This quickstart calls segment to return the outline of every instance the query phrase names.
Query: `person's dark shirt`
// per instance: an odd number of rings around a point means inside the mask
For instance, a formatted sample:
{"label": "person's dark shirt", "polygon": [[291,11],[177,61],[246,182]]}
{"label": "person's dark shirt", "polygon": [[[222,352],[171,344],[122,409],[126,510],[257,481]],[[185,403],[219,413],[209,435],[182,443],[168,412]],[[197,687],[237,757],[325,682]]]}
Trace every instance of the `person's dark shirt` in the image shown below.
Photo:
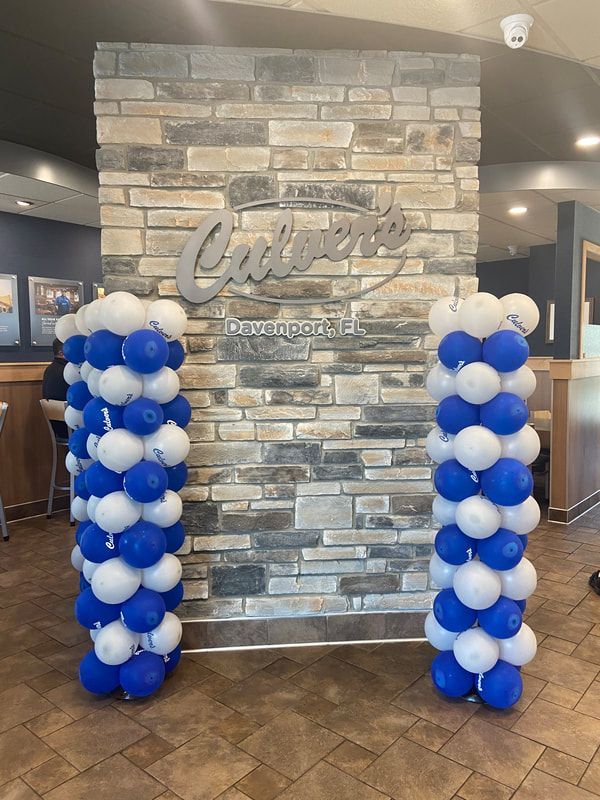
{"label": "person's dark shirt", "polygon": [[63,316],[70,312],[71,306],[70,300],[66,296],[60,295],[55,298],[55,304],[57,308],[58,316]]}
{"label": "person's dark shirt", "polygon": [[[44,371],[42,387],[42,395],[44,399],[66,401],[68,385],[64,378],[64,370],[67,360],[60,358],[55,358]],[[56,421],[51,421],[56,437],[64,439],[68,438],[68,428],[64,422]]]}

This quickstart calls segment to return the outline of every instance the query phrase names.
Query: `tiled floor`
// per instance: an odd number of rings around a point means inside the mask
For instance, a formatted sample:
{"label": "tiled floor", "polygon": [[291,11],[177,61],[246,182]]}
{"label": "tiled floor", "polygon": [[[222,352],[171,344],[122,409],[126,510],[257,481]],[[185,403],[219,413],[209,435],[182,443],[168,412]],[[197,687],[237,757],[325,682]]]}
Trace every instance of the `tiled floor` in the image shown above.
{"label": "tiled floor", "polygon": [[11,526],[11,542],[0,545],[0,800],[90,800],[213,800],[386,800],[509,800],[591,800],[600,797],[600,598],[588,591],[587,576],[600,565],[600,511],[595,511],[570,528],[547,524],[531,535],[528,553],[539,569],[539,588],[528,604],[528,621],[539,636],[540,647],[535,662],[524,668],[525,694],[514,710],[503,712],[464,702],[451,703],[436,695],[427,674],[433,651],[427,644],[390,644],[225,652],[188,656],[155,697],[139,702],[92,698],[81,689],[75,677],[80,656],[90,647],[87,635],[73,620],[72,609],[76,580],[69,563],[72,536],[63,517],[49,522],[42,518]]}

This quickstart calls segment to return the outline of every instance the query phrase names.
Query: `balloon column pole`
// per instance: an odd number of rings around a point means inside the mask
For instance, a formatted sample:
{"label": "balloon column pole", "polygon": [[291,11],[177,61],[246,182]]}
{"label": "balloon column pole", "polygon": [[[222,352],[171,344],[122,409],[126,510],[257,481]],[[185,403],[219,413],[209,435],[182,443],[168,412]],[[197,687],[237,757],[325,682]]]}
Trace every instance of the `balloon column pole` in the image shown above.
{"label": "balloon column pole", "polygon": [[65,378],[69,385],[65,421],[72,430],[65,466],[74,477],[75,496],[71,511],[78,523],[71,561],[80,574],[80,591],[74,607],[77,621],[90,631],[93,647],[83,658],[79,672],[82,685],[92,693],[107,694],[121,687],[125,697],[145,697],[155,692],[180,660],[182,625],[174,611],[183,598],[182,567],[177,555],[186,537],[181,523],[182,501],[178,493],[186,483],[189,439],[184,429],[191,418],[190,404],[181,393],[177,371],[184,359],[184,349],[179,339],[185,331],[187,320],[184,310],[171,300],[158,300],[147,304],[127,292],[115,292],[59,319],[55,328],[66,358]]}
{"label": "balloon column pole", "polygon": [[525,364],[530,351],[525,338],[539,323],[538,306],[526,295],[512,294],[499,299],[482,291],[463,300],[450,297],[440,299],[433,305],[428,320],[433,333],[442,338],[438,350],[439,361],[427,376],[428,393],[439,403],[436,412],[437,425],[427,437],[427,452],[437,465],[434,481],[436,491],[432,511],[441,528],[437,533],[429,570],[432,583],[440,588],[424,626],[428,641],[440,652],[432,663],[431,676],[439,692],[451,697],[472,697],[475,691],[482,701],[496,708],[508,708],[519,700],[523,687],[520,668],[536,655],[536,638],[530,627],[522,621],[527,600],[536,588],[536,571],[524,554],[529,533],[538,525],[541,510],[532,496],[533,480],[529,466],[540,453],[539,435],[529,426],[526,400],[535,390],[535,375]]}

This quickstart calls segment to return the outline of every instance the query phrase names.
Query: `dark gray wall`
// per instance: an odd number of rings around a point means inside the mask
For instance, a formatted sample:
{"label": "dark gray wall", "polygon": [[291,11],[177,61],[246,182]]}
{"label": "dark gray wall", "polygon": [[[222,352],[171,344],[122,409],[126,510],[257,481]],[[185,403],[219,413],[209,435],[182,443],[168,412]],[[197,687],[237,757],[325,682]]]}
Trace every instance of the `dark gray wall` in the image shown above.
{"label": "dark gray wall", "polygon": [[42,361],[51,359],[50,348],[32,347],[30,341],[28,294],[28,276],[40,276],[84,281],[84,302],[90,302],[93,282],[102,282],[102,273],[100,253],[100,231],[95,228],[0,212],[0,272],[18,275],[19,308],[21,331],[21,346],[14,348],[0,347],[0,360],[5,362],[24,361]]}
{"label": "dark gray wall", "polygon": [[502,261],[483,262],[477,263],[476,272],[479,282],[479,291],[488,292],[498,297],[514,292],[528,293],[529,276],[528,278],[529,259],[525,258],[501,260]]}

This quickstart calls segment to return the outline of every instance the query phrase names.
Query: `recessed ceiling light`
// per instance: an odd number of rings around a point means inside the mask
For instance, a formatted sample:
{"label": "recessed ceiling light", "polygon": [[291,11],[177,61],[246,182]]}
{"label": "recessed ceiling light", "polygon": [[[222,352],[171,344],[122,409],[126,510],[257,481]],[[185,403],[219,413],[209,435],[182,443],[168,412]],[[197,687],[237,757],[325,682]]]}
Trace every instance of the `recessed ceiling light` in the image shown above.
{"label": "recessed ceiling light", "polygon": [[508,209],[508,210],[511,215],[519,216],[520,215],[526,214],[528,210],[528,208],[524,206],[514,206]]}
{"label": "recessed ceiling light", "polygon": [[28,207],[33,205],[33,201],[23,200],[21,199],[16,201],[16,205],[23,207]]}
{"label": "recessed ceiling light", "polygon": [[588,148],[598,146],[600,143],[600,135],[587,135],[581,137],[576,140],[576,146],[583,148]]}

